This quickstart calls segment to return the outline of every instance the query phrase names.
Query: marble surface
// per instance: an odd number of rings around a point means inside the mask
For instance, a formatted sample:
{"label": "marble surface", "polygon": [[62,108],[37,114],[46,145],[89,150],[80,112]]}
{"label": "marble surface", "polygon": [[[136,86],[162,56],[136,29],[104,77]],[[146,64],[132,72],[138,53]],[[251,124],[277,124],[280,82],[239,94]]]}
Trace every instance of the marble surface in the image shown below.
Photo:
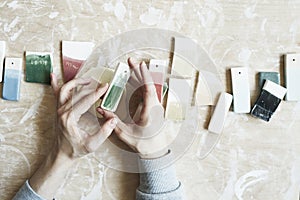
{"label": "marble surface", "polygon": [[[7,56],[24,57],[24,51],[52,51],[54,56],[54,70],[61,78],[61,40],[92,41],[99,44],[119,33],[139,28],[152,27],[173,30],[194,39],[205,49],[215,63],[227,92],[231,92],[230,74],[228,70],[231,66],[248,66],[252,100],[253,104],[258,94],[256,89],[258,82],[256,75],[258,71],[282,71],[283,62],[282,55],[288,52],[300,52],[300,1],[296,0],[239,0],[220,1],[214,0],[169,1],[165,0],[145,2],[136,0],[130,1],[115,0],[111,1],[81,0],[30,0],[1,0],[0,5],[0,39],[7,42]],[[229,112],[224,131],[212,152],[205,158],[199,156],[209,117],[200,115],[201,126],[196,139],[190,149],[176,163],[178,177],[184,185],[187,199],[197,199],[246,200],[250,199],[279,200],[295,200],[299,198],[300,186],[300,102],[282,102],[280,109],[272,118],[271,122],[266,123],[247,114],[237,114]],[[51,147],[53,140],[54,112],[55,104],[50,86],[21,82],[21,102],[0,101],[0,198],[4,200],[11,198],[26,179],[32,175]],[[138,184],[138,175],[120,172],[101,165],[94,156],[82,158],[72,170],[58,193],[58,197],[62,199],[134,199],[135,189]],[[205,114],[209,108],[203,106],[202,110]]]}

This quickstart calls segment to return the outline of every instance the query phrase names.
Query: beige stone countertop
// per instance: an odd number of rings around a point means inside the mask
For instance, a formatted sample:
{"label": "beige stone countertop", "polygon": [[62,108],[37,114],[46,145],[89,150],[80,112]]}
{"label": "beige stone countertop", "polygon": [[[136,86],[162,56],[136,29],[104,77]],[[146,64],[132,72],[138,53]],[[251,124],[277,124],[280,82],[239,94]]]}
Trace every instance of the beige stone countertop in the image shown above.
{"label": "beige stone countertop", "polygon": [[[288,52],[300,52],[300,1],[296,0],[239,0],[222,1],[218,0],[155,1],[95,0],[1,0],[0,5],[0,40],[6,41],[7,46],[6,57],[23,57],[25,51],[53,52],[54,62],[54,72],[61,78],[61,40],[90,41],[99,44],[123,32],[142,28],[160,28],[175,31],[193,39],[201,45],[214,62],[227,92],[231,92],[230,76],[228,69],[233,66],[248,66],[251,95],[253,105],[258,94],[256,73],[260,71],[282,71],[283,64],[282,55]],[[210,200],[299,200],[300,183],[300,103],[283,101],[271,120],[267,123],[248,114],[237,114],[230,111],[227,117],[223,133],[213,151],[205,159],[199,156],[202,139],[201,135],[207,132],[205,126],[201,127],[193,144],[176,163],[178,179],[183,183],[187,200],[205,199]],[[24,69],[21,84],[21,98],[19,102],[11,102],[0,99],[0,200],[10,200],[20,187],[35,171],[51,147],[53,142],[55,107],[54,99],[50,86],[24,82]],[[135,190],[138,184],[138,175],[118,171],[102,165],[94,156],[87,156],[75,165],[58,194],[58,199],[84,199],[127,200],[135,198]],[[199,123],[208,124],[207,117],[201,116]]]}

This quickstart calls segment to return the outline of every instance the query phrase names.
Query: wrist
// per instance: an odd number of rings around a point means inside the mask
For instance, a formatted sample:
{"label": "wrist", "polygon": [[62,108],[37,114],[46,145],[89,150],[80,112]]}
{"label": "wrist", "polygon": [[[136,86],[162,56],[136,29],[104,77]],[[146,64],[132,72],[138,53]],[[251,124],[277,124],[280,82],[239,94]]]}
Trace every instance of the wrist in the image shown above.
{"label": "wrist", "polygon": [[61,149],[53,148],[53,149],[48,155],[45,159],[44,161],[38,169],[29,180],[29,183],[32,189],[38,194],[46,198],[53,198],[57,190],[63,182],[69,170],[75,161],[76,159],[71,157],[62,150]]}

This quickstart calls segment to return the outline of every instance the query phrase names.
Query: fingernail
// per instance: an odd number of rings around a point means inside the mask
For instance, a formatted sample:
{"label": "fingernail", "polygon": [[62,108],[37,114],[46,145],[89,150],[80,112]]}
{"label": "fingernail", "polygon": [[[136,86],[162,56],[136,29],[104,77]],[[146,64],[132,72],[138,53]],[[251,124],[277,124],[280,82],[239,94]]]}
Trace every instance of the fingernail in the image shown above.
{"label": "fingernail", "polygon": [[104,112],[99,106],[98,111],[101,115],[104,115]]}
{"label": "fingernail", "polygon": [[133,64],[137,64],[138,62],[134,57],[130,57],[129,59],[131,63],[132,62]]}
{"label": "fingernail", "polygon": [[117,123],[117,119],[115,118],[114,117],[111,121],[111,125],[114,129],[116,127]]}
{"label": "fingernail", "polygon": [[142,61],[142,65],[143,67],[147,67],[146,63],[144,62],[146,61]]}

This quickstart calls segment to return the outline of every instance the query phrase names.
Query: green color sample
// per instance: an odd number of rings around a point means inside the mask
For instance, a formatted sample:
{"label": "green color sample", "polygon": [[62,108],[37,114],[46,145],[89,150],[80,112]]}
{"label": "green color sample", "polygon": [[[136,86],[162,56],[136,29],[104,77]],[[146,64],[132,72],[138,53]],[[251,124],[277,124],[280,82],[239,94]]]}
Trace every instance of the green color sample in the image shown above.
{"label": "green color sample", "polygon": [[50,84],[50,73],[52,73],[52,69],[51,56],[50,54],[41,55],[35,54],[28,54],[30,55],[26,55],[26,81],[29,82],[42,83],[46,84]]}
{"label": "green color sample", "polygon": [[121,95],[123,90],[122,88],[115,85],[113,85],[103,105],[106,109],[110,110],[114,110],[115,107],[118,102],[118,98],[119,99]]}

